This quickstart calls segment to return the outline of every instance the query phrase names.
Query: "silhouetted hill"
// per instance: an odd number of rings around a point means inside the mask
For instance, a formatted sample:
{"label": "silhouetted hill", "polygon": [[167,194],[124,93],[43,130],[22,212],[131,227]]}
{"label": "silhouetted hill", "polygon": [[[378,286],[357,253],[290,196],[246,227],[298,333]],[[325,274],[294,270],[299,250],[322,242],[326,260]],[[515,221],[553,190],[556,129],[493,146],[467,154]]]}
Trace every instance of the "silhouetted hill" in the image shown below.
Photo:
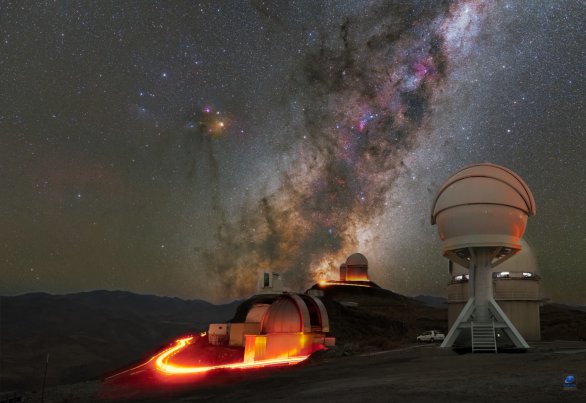
{"label": "silhouetted hill", "polygon": [[[0,298],[0,390],[23,389],[40,389],[46,354],[50,354],[47,386],[97,378],[145,359],[181,335],[205,330],[210,322],[243,321],[249,307],[255,302],[269,302],[277,296],[258,296],[243,302],[236,301],[225,305],[214,305],[204,301],[142,295],[118,291],[96,291],[67,295],[52,295],[40,293]],[[324,296],[323,301],[329,312],[331,331],[338,341],[333,355],[348,354],[376,349],[387,349],[413,342],[419,332],[431,329],[447,330],[447,309],[428,306],[423,302],[379,288],[337,286],[323,288]],[[541,308],[542,340],[586,340],[586,311],[580,308],[557,304],[546,304]]]}
{"label": "silhouetted hill", "polygon": [[448,303],[447,298],[443,297],[439,297],[427,295],[418,295],[412,298],[416,299],[415,300],[419,301],[428,306],[436,308],[442,308],[447,309],[448,305]]}
{"label": "silhouetted hill", "polygon": [[231,318],[240,302],[236,301],[225,305],[214,305],[204,301],[136,294],[120,291],[95,291],[64,295],[37,293],[8,297],[0,297],[0,390],[8,390],[16,388],[40,389],[46,354],[50,354],[48,370],[48,385],[64,383],[100,377],[107,373],[148,357],[150,353],[183,334],[206,330],[209,323],[226,321]]}
{"label": "silhouetted hill", "polygon": [[571,306],[554,303],[549,303],[544,305],[540,308],[541,330],[542,341],[565,340],[577,340],[586,341],[586,311],[583,307],[577,306]]}
{"label": "silhouetted hill", "polygon": [[317,284],[311,288],[323,290],[324,296],[323,301],[328,311],[330,319],[331,331],[336,338],[337,349],[344,354],[380,349],[390,349],[405,343],[415,342],[416,335],[425,330],[434,329],[446,330],[447,322],[447,309],[437,309],[426,305],[412,298],[398,294],[386,289],[378,288],[360,287],[348,285],[324,286]]}

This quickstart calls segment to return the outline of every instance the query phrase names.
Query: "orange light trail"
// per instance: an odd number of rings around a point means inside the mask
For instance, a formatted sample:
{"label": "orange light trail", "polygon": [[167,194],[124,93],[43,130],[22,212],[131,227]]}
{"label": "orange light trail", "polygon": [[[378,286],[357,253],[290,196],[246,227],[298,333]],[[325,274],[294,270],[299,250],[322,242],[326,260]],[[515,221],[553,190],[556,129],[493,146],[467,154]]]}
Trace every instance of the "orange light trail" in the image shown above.
{"label": "orange light trail", "polygon": [[289,365],[294,365],[307,359],[309,356],[303,356],[287,357],[249,362],[225,364],[210,366],[204,366],[192,367],[173,364],[169,362],[170,358],[189,345],[193,341],[193,337],[186,337],[188,338],[178,339],[173,347],[169,348],[153,358],[155,359],[154,366],[158,371],[167,375],[182,375],[197,374],[219,369],[239,369],[258,368],[270,366]]}
{"label": "orange light trail", "polygon": [[321,281],[318,283],[322,286],[342,285],[346,286],[365,287],[371,288],[373,286],[366,284],[359,284],[344,282],[340,281],[336,282],[326,281]]}

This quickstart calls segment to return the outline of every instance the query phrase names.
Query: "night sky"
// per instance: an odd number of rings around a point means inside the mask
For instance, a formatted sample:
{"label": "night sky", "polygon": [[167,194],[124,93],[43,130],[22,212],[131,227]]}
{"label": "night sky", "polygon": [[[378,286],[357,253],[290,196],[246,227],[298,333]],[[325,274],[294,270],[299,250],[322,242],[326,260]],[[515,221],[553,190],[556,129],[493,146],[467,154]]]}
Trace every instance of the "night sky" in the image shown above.
{"label": "night sky", "polygon": [[357,250],[369,257],[371,279],[398,293],[445,295],[449,277],[436,228],[430,225],[429,215],[434,192],[451,174],[468,163],[493,162],[513,169],[528,183],[536,199],[537,215],[530,218],[525,238],[538,260],[544,295],[558,301],[586,304],[586,231],[585,36],[586,5],[581,1],[259,1],[215,2],[0,2],[0,207],[1,294],[10,295],[33,291],[60,293],[109,288],[222,302],[252,293],[259,270],[283,271],[286,286],[299,292],[319,278],[337,278],[337,266]]}

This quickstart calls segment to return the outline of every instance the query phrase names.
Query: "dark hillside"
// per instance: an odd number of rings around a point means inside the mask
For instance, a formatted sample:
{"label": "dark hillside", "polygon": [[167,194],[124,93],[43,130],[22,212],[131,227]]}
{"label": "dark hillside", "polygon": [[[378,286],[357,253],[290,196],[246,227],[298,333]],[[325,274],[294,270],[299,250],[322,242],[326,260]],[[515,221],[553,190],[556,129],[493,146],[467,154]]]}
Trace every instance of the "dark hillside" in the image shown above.
{"label": "dark hillside", "polygon": [[46,354],[50,354],[48,372],[48,385],[98,378],[107,373],[148,357],[151,352],[181,335],[205,330],[210,322],[225,321],[233,315],[239,302],[222,305],[214,305],[204,301],[144,295],[118,291],[95,291],[65,295],[53,295],[37,293],[11,297],[0,297],[0,390],[8,390],[17,388],[34,389],[40,387]]}
{"label": "dark hillside", "polygon": [[[50,354],[48,377],[48,386],[98,378],[136,362],[142,361],[181,335],[203,331],[212,322],[243,321],[252,303],[270,303],[276,295],[257,296],[242,302],[235,302],[224,305],[214,305],[203,301],[140,295],[124,292],[96,291],[68,295],[30,294],[12,297],[0,297],[0,390],[25,389],[40,389],[46,353]],[[348,355],[368,351],[384,350],[413,343],[417,334],[430,329],[447,330],[447,310],[426,305],[422,302],[379,288],[336,285],[323,287],[323,301],[329,313],[331,334],[336,337],[336,348],[327,355]],[[586,340],[586,312],[583,308],[556,304],[545,304],[541,309],[542,340]]]}

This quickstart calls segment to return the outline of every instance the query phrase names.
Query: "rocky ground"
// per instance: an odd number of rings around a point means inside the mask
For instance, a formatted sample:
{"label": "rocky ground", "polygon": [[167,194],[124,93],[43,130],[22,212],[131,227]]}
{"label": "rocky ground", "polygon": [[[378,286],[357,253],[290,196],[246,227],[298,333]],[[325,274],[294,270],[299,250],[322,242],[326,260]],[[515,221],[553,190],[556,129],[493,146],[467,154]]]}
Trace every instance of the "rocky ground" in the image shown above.
{"label": "rocky ground", "polygon": [[447,312],[445,307],[434,307],[387,290],[356,287],[324,288],[324,301],[330,317],[331,332],[336,338],[337,348],[318,353],[300,366],[262,371],[213,374],[192,387],[180,391],[176,386],[162,389],[136,385],[115,391],[96,380],[143,361],[177,337],[213,321],[225,322],[236,312],[235,322],[254,301],[246,301],[237,309],[235,304],[216,306],[199,301],[186,301],[104,292],[66,296],[33,295],[26,297],[2,297],[2,319],[0,371],[0,403],[5,400],[2,392],[13,390],[19,396],[26,396],[27,401],[40,401],[41,376],[46,352],[51,353],[45,402],[87,402],[103,400],[152,399],[163,401],[295,401],[299,399],[321,401],[449,401],[457,400],[494,401],[571,401],[586,390],[586,381],[578,393],[561,391],[561,381],[565,374],[574,374],[578,380],[586,380],[586,309],[550,303],[541,307],[542,342],[524,354],[462,355],[428,346],[415,346],[413,342],[420,331],[432,329],[446,330]]}
{"label": "rocky ground", "polygon": [[[299,366],[276,370],[234,374],[220,374],[192,388],[177,390],[170,389],[141,395],[133,395],[134,401],[147,402],[299,402],[516,402],[586,402],[586,342],[557,341],[537,343],[527,353],[505,354],[459,354],[441,349],[436,345],[408,345],[394,350],[344,357],[331,353],[322,354]],[[103,385],[99,381],[51,388],[46,393],[45,402],[63,403],[68,402],[127,401],[130,396],[123,389],[119,390],[118,399],[103,399]],[[577,389],[573,391],[563,390],[563,379],[570,374],[577,379]],[[27,394],[27,402],[40,398],[38,394]]]}

